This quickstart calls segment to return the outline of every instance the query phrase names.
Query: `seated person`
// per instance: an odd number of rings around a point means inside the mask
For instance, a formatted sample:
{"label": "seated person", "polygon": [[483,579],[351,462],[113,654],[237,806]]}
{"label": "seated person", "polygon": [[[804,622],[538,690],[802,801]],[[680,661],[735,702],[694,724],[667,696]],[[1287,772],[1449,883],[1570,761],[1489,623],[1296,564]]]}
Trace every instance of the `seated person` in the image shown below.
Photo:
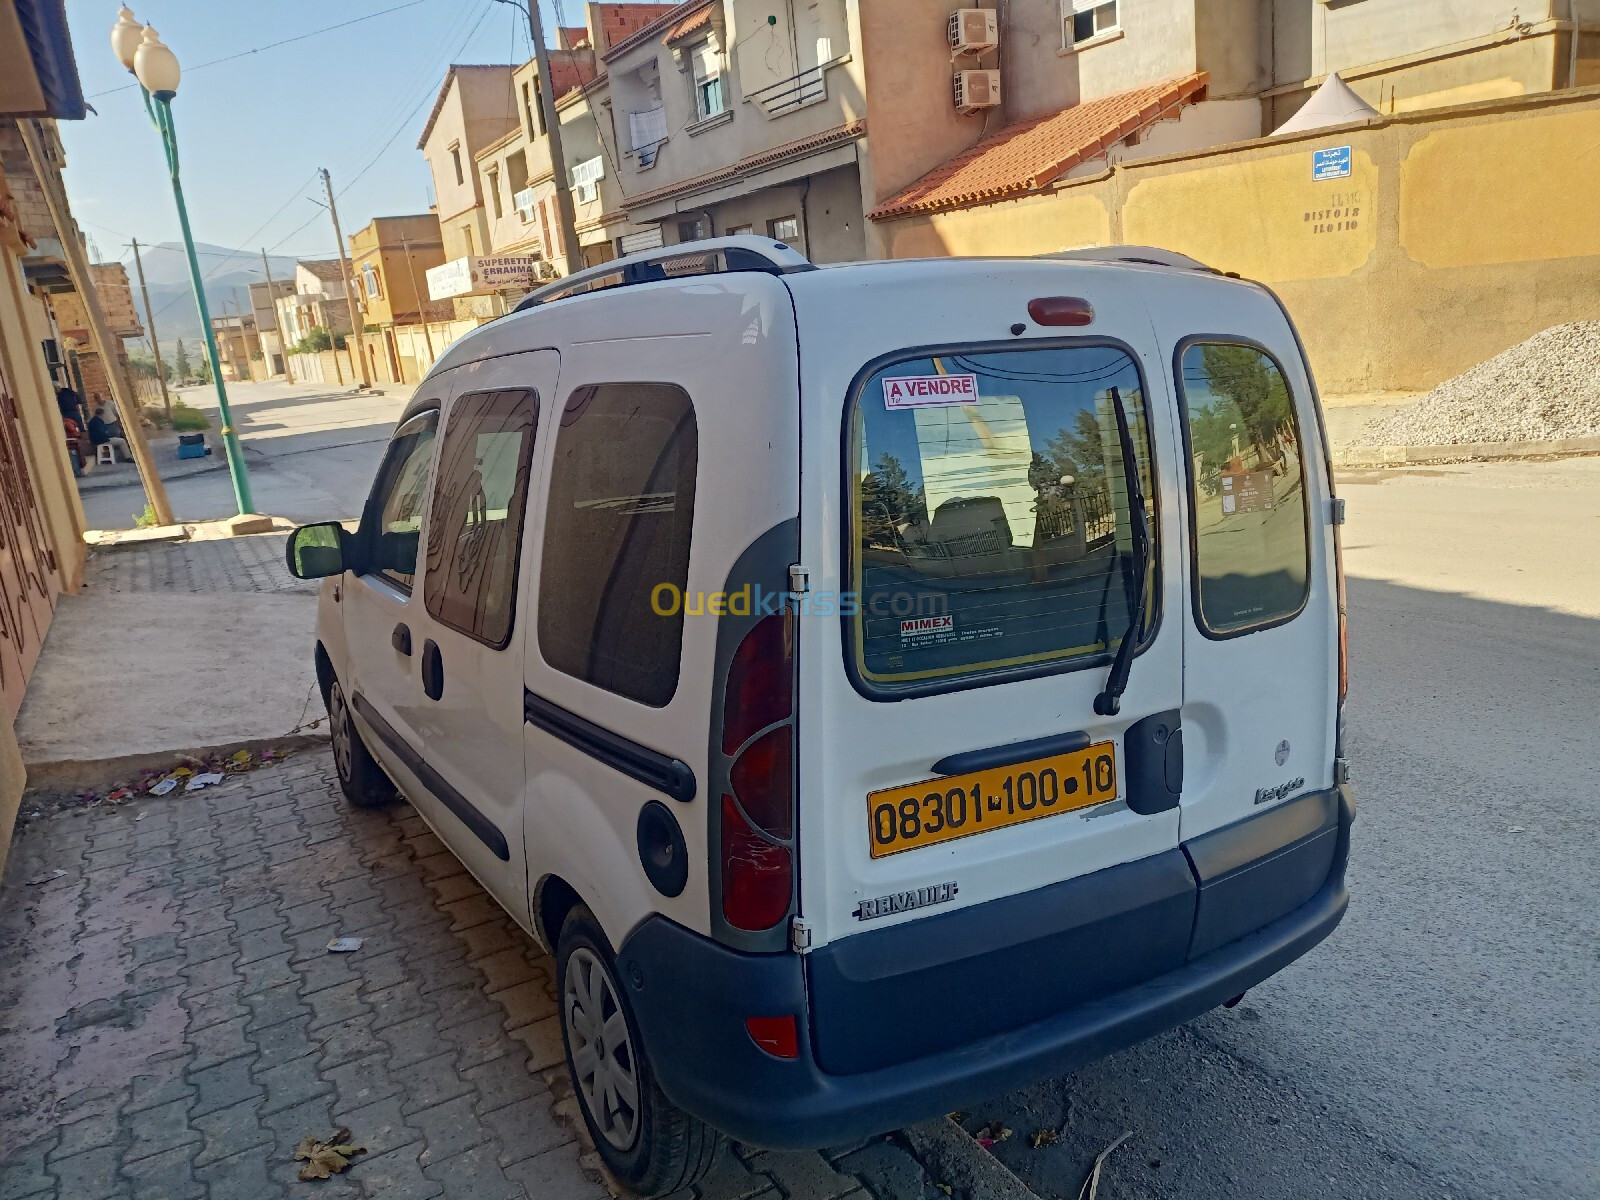
{"label": "seated person", "polygon": [[107,419],[104,405],[96,407],[88,423],[88,431],[91,443],[96,447],[105,444],[111,444],[115,456],[130,460],[131,454],[120,425]]}

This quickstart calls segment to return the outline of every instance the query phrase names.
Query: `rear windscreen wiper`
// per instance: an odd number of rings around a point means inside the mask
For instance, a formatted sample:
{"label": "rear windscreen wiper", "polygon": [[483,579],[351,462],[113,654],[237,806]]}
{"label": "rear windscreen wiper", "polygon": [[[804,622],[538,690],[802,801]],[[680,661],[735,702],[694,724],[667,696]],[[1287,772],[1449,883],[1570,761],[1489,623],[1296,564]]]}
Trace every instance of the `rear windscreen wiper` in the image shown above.
{"label": "rear windscreen wiper", "polygon": [[1132,658],[1143,632],[1150,553],[1150,539],[1136,450],[1125,406],[1118,387],[1111,387],[1110,394],[1114,411],[1125,478],[1133,546],[1132,595],[1129,602],[1129,623],[1111,665],[1104,687],[1094,700],[1094,713],[1104,716],[1116,715],[1120,709],[1121,697],[1127,684]]}

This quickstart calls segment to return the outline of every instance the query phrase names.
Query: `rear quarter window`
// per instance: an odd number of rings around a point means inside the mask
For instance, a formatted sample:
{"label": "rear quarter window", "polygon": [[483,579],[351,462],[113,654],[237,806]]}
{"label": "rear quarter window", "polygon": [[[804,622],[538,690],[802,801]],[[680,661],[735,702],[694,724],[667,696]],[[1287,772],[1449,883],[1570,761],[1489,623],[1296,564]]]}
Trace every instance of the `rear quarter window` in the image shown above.
{"label": "rear quarter window", "polygon": [[1303,441],[1293,399],[1281,366],[1256,346],[1219,340],[1191,340],[1179,350],[1179,381],[1189,453],[1196,620],[1211,637],[1236,635],[1292,618],[1303,607],[1310,587]]}
{"label": "rear quarter window", "polygon": [[1116,430],[1113,396],[1121,396],[1133,434],[1152,536],[1156,538],[1149,435],[1141,377],[1131,354],[1115,344],[957,350],[898,360],[873,371],[859,388],[849,420],[850,579],[846,618],[853,676],[862,692],[884,698],[971,685],[1028,672],[1090,665],[1116,649],[1128,624],[1133,557],[1126,477]]}

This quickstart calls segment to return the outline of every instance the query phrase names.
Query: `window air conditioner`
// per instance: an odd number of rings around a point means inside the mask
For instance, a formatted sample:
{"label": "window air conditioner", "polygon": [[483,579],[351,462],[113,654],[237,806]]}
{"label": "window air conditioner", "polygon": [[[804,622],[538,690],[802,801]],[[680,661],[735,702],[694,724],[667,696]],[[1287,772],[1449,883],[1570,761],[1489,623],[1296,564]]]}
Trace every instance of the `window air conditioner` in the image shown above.
{"label": "window air conditioner", "polygon": [[958,55],[981,52],[996,48],[999,43],[996,11],[977,8],[962,8],[950,14],[948,21],[948,39],[953,54]]}
{"label": "window air conditioner", "polygon": [[1001,79],[998,69],[958,71],[954,76],[954,103],[959,113],[968,114],[999,106],[1001,102]]}

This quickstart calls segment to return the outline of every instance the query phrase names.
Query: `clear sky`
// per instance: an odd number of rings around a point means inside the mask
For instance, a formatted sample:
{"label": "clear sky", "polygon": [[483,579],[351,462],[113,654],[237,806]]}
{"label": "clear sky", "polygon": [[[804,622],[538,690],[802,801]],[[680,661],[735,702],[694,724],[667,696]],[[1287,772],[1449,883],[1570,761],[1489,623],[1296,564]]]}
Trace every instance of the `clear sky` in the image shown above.
{"label": "clear sky", "polygon": [[[331,171],[342,227],[347,237],[374,216],[424,212],[432,199],[429,172],[416,143],[449,62],[522,62],[532,55],[523,11],[493,0],[144,0],[131,6],[138,20],[155,26],[185,70],[174,105],[186,199],[196,241],[307,258],[333,256],[334,238],[326,211],[305,198],[323,196],[317,168]],[[74,214],[105,260],[126,259],[129,236],[150,244],[180,239],[160,142],[131,78],[112,54],[108,35],[119,6],[116,0],[67,0],[69,21],[83,90],[98,115],[59,125],[67,153],[66,180]],[[582,0],[542,0],[548,41],[560,15],[570,25],[583,24]],[[268,45],[379,12],[385,14],[270,49]],[[205,68],[201,64],[240,53],[245,56]]]}

